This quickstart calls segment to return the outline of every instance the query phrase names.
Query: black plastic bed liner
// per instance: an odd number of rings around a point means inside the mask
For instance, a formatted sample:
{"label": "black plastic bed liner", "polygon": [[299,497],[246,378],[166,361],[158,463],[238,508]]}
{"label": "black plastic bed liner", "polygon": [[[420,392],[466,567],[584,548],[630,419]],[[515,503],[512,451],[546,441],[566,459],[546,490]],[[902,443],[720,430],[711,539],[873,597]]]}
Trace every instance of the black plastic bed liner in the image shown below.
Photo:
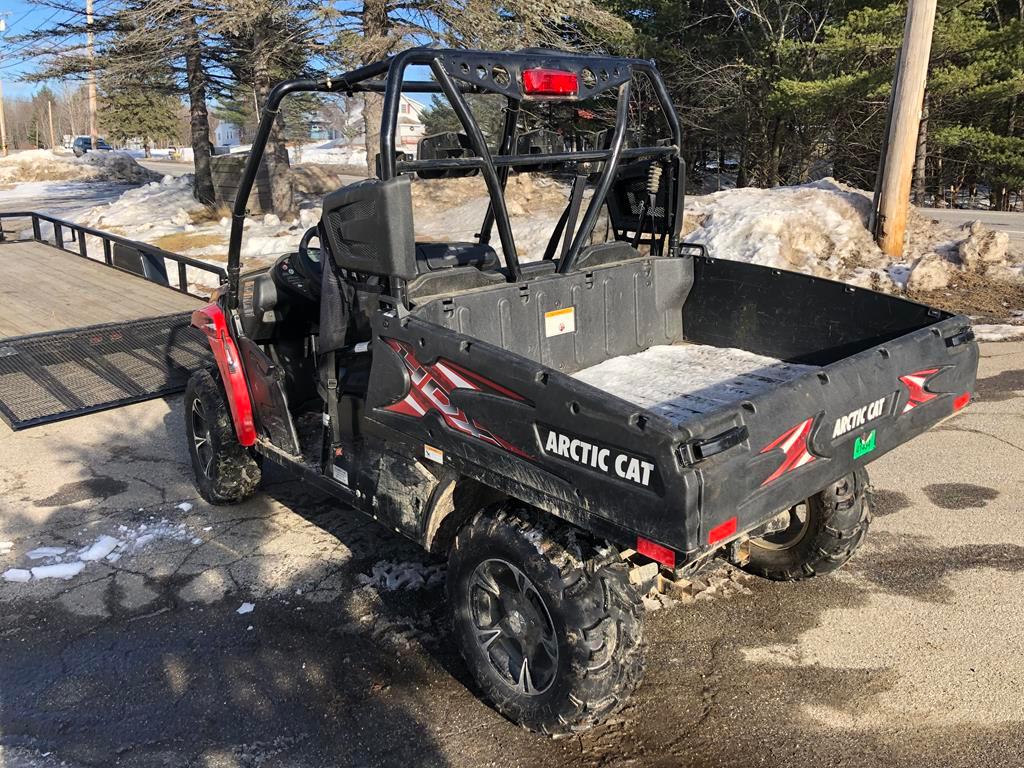
{"label": "black plastic bed liner", "polygon": [[12,429],[17,430],[168,395],[183,390],[192,371],[213,363],[209,347],[201,333],[189,324],[190,312],[10,338],[0,340],[0,416]]}

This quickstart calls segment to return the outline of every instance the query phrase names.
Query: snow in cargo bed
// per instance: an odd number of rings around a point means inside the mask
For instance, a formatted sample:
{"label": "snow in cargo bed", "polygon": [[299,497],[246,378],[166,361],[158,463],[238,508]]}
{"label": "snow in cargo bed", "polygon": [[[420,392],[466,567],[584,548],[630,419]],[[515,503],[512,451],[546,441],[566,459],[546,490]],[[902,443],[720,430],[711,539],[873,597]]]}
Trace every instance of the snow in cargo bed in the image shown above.
{"label": "snow in cargo bed", "polygon": [[737,349],[691,344],[652,347],[638,354],[617,357],[575,373],[575,378],[679,424],[694,415],[707,413],[762,393],[817,368],[813,366],[789,363]]}

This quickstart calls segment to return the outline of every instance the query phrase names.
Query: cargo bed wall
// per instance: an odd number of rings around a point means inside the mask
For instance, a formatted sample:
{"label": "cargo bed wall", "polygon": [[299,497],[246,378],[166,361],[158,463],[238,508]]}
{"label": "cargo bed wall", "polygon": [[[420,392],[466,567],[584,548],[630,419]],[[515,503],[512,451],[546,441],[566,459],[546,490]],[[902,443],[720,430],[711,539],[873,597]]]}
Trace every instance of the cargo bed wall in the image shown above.
{"label": "cargo bed wall", "polygon": [[415,314],[428,321],[494,345],[560,371],[571,373],[621,355],[635,354],[651,346],[682,342],[682,308],[692,282],[692,258],[670,259],[637,259],[582,272],[539,279],[523,284],[508,284],[433,301],[416,310]]}
{"label": "cargo bed wall", "polygon": [[907,300],[820,278],[734,261],[697,257],[694,262],[694,283],[683,308],[684,339],[695,343],[737,348],[793,362],[824,366],[952,316]]}

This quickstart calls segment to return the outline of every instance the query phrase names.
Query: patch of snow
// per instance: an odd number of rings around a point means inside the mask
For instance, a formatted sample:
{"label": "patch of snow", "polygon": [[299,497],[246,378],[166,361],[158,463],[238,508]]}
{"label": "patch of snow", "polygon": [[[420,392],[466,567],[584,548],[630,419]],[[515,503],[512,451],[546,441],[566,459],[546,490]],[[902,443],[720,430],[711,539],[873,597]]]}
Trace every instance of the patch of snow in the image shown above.
{"label": "patch of snow", "polygon": [[32,560],[54,557],[63,555],[68,550],[64,547],[45,546],[43,547],[39,547],[27,553],[27,557]]}
{"label": "patch of snow", "polygon": [[362,574],[358,575],[357,579],[361,584],[374,587],[388,591],[396,591],[400,589],[411,590],[435,586],[443,582],[445,570],[443,565],[428,565],[421,562],[405,561],[401,562],[389,561],[380,561],[373,565],[370,575]]}
{"label": "patch of snow", "polygon": [[185,513],[189,512],[193,509],[193,505],[189,502],[182,502],[175,506],[179,510]]}
{"label": "patch of snow", "polygon": [[58,579],[69,580],[79,574],[84,568],[86,563],[82,561],[72,561],[65,563],[60,563],[51,565],[39,566],[31,568],[31,572],[33,579],[39,580],[50,579]]}
{"label": "patch of snow", "polygon": [[118,547],[122,544],[121,540],[108,535],[101,535],[92,545],[79,551],[78,556],[79,561],[92,562],[107,558]]}
{"label": "patch of snow", "polygon": [[248,614],[253,612],[255,608],[255,604],[250,602],[243,602],[236,612],[237,614],[242,615]]}
{"label": "patch of snow", "polygon": [[979,324],[972,326],[976,339],[980,341],[1007,341],[1017,339],[1024,338],[1024,326],[1020,325],[1002,324]]}
{"label": "patch of snow", "polygon": [[810,366],[789,363],[737,349],[690,344],[654,346],[638,354],[616,357],[573,374],[575,378],[679,424],[694,415],[711,412],[739,400],[751,398],[817,368]]}
{"label": "patch of snow", "polygon": [[31,571],[24,569],[12,568],[3,572],[2,576],[6,581],[24,583],[29,581],[32,576]]}
{"label": "patch of snow", "polygon": [[0,541],[0,554],[6,554],[10,552],[14,545],[14,542],[10,541]]}

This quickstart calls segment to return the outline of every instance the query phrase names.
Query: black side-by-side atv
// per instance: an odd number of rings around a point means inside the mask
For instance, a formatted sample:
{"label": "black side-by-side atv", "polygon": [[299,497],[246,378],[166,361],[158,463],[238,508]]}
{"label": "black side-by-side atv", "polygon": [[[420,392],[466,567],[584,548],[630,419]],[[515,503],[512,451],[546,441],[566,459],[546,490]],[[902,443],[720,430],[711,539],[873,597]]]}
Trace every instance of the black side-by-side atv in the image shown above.
{"label": "black side-by-side atv", "polygon": [[[708,257],[701,246],[680,242],[684,181],[679,123],[659,74],[650,62],[533,50],[514,53],[413,49],[330,80],[283,82],[269,97],[235,205],[226,286],[192,321],[208,335],[218,368],[194,375],[185,397],[186,430],[200,494],[214,504],[242,501],[258,487],[261,462],[274,461],[323,491],[448,558],[447,592],[456,636],[469,669],[496,710],[531,729],[559,735],[590,727],[615,710],[638,685],[643,671],[643,614],[629,565],[655,562],[665,575],[685,575],[717,555],[771,580],[796,580],[832,571],[854,554],[870,522],[865,465],[968,404],[979,355],[967,319],[887,295],[813,277]],[[291,92],[383,93],[379,176],[325,196],[321,221],[293,252],[260,272],[239,272],[245,206],[280,102]],[[491,201],[473,242],[416,242],[411,199],[411,175],[437,179],[478,173]],[[543,254],[518,252],[503,194],[510,173],[541,170],[571,178],[565,206]],[[412,160],[394,151],[401,92],[438,93],[449,100],[464,132],[447,143],[459,148]],[[586,143],[545,128],[545,143],[518,141],[537,102],[579,105],[605,100],[615,124]],[[466,101],[472,93],[504,99],[504,131],[490,147]],[[634,95],[644,91],[660,110],[665,135],[632,130]],[[429,80],[409,80],[406,73],[425,72]]]}

